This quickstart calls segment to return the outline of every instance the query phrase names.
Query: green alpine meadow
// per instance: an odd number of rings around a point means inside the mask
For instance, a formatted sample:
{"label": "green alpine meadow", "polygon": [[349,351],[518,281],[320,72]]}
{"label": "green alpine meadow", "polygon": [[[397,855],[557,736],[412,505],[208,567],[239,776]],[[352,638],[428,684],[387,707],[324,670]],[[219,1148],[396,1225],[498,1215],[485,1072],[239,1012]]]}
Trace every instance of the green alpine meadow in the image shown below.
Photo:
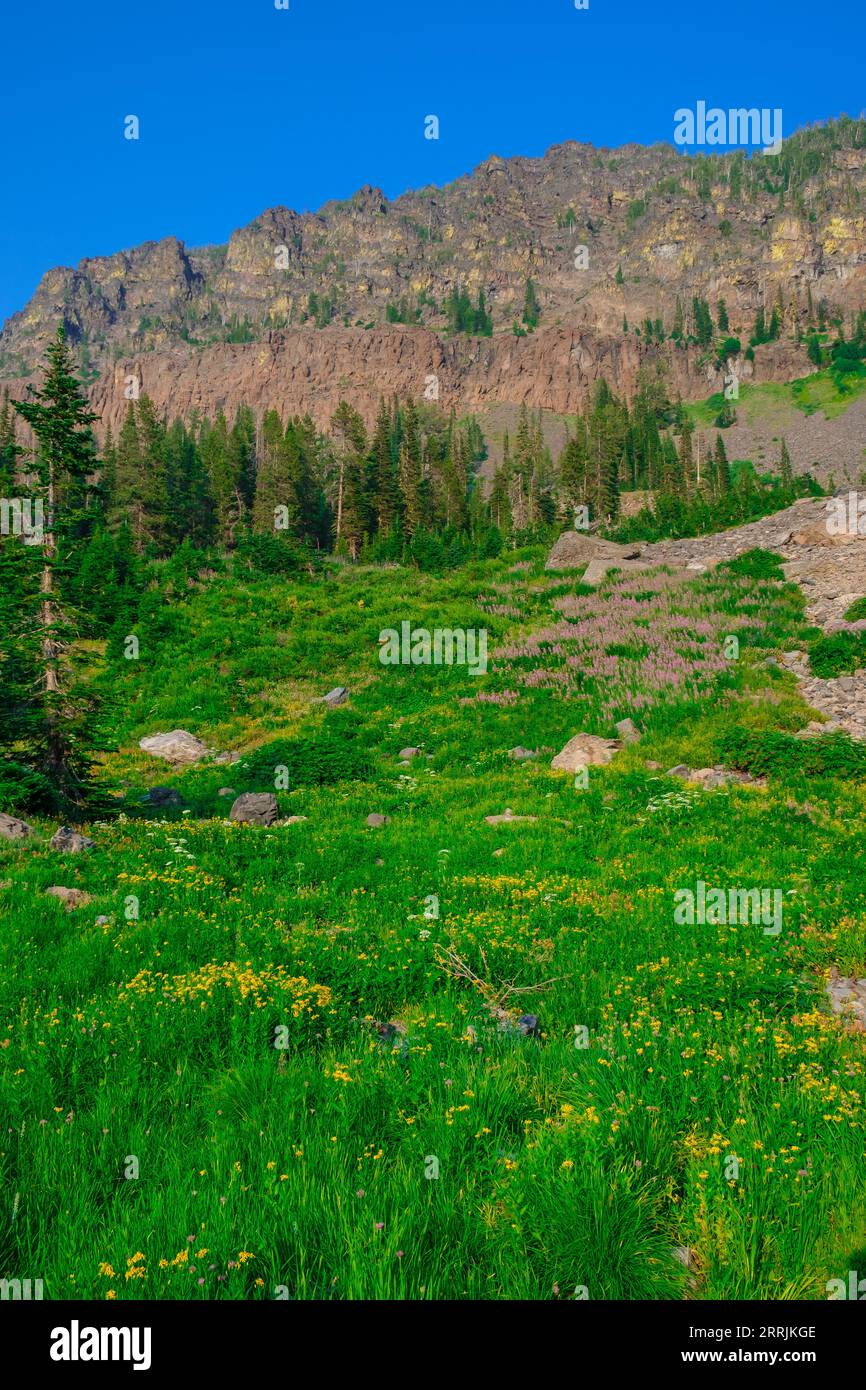
{"label": "green alpine meadow", "polygon": [[[734,87],[713,94],[676,45],[690,38],[631,3],[561,5],[534,16],[505,0],[478,30],[446,0],[423,22],[411,6],[377,37],[375,7],[303,4],[164,11],[158,0],[133,26],[118,12],[85,32],[100,66],[75,67],[77,16],[46,17],[44,82],[0,89],[0,130],[14,88],[31,156],[14,147],[0,293],[21,303],[0,326],[0,1313],[10,1349],[33,1351],[33,1362],[115,1361],[250,1378],[252,1360],[323,1342],[314,1323],[241,1303],[359,1305],[360,1338],[326,1309],[328,1341],[380,1362],[392,1345],[373,1304],[568,1304],[566,1335],[619,1370],[695,1360],[829,1363],[853,1338],[845,1312],[818,1305],[866,1299],[866,117],[809,122],[796,101],[826,102],[825,68],[842,91],[858,16],[829,64],[793,0],[761,53],[761,16],[723,36]],[[423,1358],[441,1345],[453,1378],[453,1322],[415,1334]],[[502,1335],[467,1327],[488,1377]],[[513,1326],[524,1366],[551,1337]],[[789,33],[816,50],[804,85]],[[174,49],[205,58],[194,83]],[[9,52],[30,52],[10,17]],[[767,89],[739,91],[753,66]],[[488,157],[467,140],[467,109]]]}
{"label": "green alpine meadow", "polygon": [[[707,570],[613,568],[593,587],[575,569],[547,570],[545,544],[492,544],[487,531],[480,551],[431,569],[286,551],[284,574],[251,553],[142,558],[122,597],[129,633],[67,637],[62,660],[23,640],[2,659],[15,736],[5,755],[0,1012],[2,1264],[8,1278],[40,1278],[45,1299],[816,1299],[863,1256],[863,1024],[831,1006],[827,983],[863,972],[866,752],[840,731],[796,739],[813,715],[778,655],[819,642],[800,588],[782,578],[780,555],[757,547]],[[702,883],[720,891],[770,888],[781,895],[780,931],[750,912],[683,923],[674,903]],[[3,553],[42,639],[61,622],[38,612],[56,558],[59,613],[67,549],[9,544]],[[385,665],[382,637],[407,621],[414,632],[487,632],[487,670],[442,660],[422,641]],[[158,761],[138,745],[158,731],[194,731],[194,762]],[[596,766],[589,745],[575,772],[550,765],[580,729],[617,748]],[[57,687],[23,695],[27,659],[58,669]],[[70,768],[66,814],[51,768]],[[720,767],[730,774],[696,781],[684,771]],[[23,788],[35,809],[17,833]],[[83,551],[112,543],[99,529]],[[249,818],[229,816],[251,794]]]}

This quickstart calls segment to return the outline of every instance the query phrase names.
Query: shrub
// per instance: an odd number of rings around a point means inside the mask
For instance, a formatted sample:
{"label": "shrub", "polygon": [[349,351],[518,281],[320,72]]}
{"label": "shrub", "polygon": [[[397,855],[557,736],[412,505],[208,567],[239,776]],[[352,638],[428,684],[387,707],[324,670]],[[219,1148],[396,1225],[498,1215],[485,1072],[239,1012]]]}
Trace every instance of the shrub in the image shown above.
{"label": "shrub", "polygon": [[761,548],[755,548],[745,552],[731,561],[725,562],[718,568],[727,569],[730,573],[757,579],[771,579],[784,580],[784,574],[782,568],[783,560],[779,555]]}
{"label": "shrub", "polygon": [[721,760],[729,767],[758,775],[795,773],[807,776],[838,775],[859,778],[866,778],[866,747],[841,733],[802,739],[780,732],[736,729],[723,736],[719,749]]}
{"label": "shrub", "polygon": [[866,634],[860,633],[842,632],[821,638],[810,649],[810,660],[813,673],[820,678],[826,679],[852,672],[866,665]]}
{"label": "shrub", "polygon": [[369,753],[361,743],[359,726],[345,723],[335,730],[326,726],[321,731],[292,740],[274,740],[256,750],[238,765],[250,790],[260,790],[265,786],[273,786],[276,767],[285,767],[288,772],[289,789],[310,786],[332,785],[340,782],[363,780],[371,775],[372,763]]}
{"label": "shrub", "polygon": [[0,758],[0,810],[8,814],[13,813],[22,808],[30,808],[34,810],[49,810],[53,809],[56,798],[48,779],[32,769],[9,759]]}

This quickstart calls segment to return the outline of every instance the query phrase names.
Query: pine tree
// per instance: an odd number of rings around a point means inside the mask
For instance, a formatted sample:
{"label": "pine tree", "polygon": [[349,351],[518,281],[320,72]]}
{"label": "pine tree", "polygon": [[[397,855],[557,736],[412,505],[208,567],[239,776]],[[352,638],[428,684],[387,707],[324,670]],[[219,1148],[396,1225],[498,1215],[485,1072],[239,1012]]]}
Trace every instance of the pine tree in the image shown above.
{"label": "pine tree", "polygon": [[423,526],[422,456],[417,408],[410,398],[402,410],[402,437],[399,448],[398,475],[403,504],[403,530],[409,539]]}
{"label": "pine tree", "polygon": [[781,481],[784,487],[789,488],[793,486],[793,474],[790,455],[786,440],[783,436],[781,442],[780,465],[779,464]]}
{"label": "pine tree", "polygon": [[721,434],[717,433],[714,450],[714,457],[713,479],[715,496],[719,499],[727,497],[731,489],[731,480],[730,469],[724,440]]}
{"label": "pine tree", "polygon": [[392,449],[392,430],[390,413],[383,399],[380,405],[371,451],[372,503],[378,534],[384,538],[391,534],[400,518],[400,499],[396,463]]}
{"label": "pine tree", "polygon": [[82,550],[91,535],[97,513],[95,479],[98,463],[91,426],[95,418],[75,376],[73,360],[62,325],[55,340],[48,346],[44,384],[25,401],[16,402],[14,408],[32,429],[37,445],[33,462],[36,496],[44,511],[44,531],[37,565],[25,567],[19,592],[20,609],[34,619],[21,636],[27,648],[26,661],[39,675],[30,690],[24,717],[28,732],[21,749],[21,759],[48,787],[57,805],[82,805],[88,795],[88,761],[84,748],[86,717],[93,704],[84,698],[77,683],[73,645],[76,636],[71,590]]}
{"label": "pine tree", "polygon": [[230,549],[235,546],[238,529],[246,516],[243,462],[235,450],[230,449],[228,425],[221,410],[213,424],[203,422],[199,445],[214,502],[216,522],[216,536],[219,544]]}
{"label": "pine tree", "polygon": [[286,505],[284,430],[279,414],[273,409],[267,412],[262,423],[261,438],[261,449],[258,462],[252,516],[253,530],[259,534],[273,534],[277,523],[277,508]]}
{"label": "pine tree", "polygon": [[541,307],[534,288],[533,282],[530,278],[527,282],[526,287],[522,320],[525,325],[533,331],[538,325],[541,317]]}

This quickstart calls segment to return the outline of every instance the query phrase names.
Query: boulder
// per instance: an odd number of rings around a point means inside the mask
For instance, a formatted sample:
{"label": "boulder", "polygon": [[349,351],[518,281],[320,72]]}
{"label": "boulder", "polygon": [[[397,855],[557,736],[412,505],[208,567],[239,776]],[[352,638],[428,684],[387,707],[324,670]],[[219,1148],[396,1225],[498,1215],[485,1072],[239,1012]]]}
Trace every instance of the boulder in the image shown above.
{"label": "boulder", "polygon": [[190,764],[198,762],[209,755],[212,750],[189,732],[182,730],[175,730],[170,732],[149,736],[139,741],[139,747],[152,756],[161,758],[173,764]]}
{"label": "boulder", "polygon": [[338,686],[334,688],[316,703],[323,703],[331,707],[335,707],[341,705],[349,699],[350,693],[347,687]]}
{"label": "boulder", "polygon": [[272,826],[279,816],[277,797],[271,793],[246,793],[238,797],[231,807],[229,819],[235,822],[265,826]]}
{"label": "boulder", "polygon": [[15,817],[0,813],[0,838],[12,841],[23,840],[33,834],[33,829],[29,824]]}
{"label": "boulder", "polygon": [[548,570],[562,570],[582,568],[598,560],[606,561],[609,567],[618,567],[625,561],[637,559],[641,554],[640,546],[619,544],[581,531],[569,531],[562,534],[554,546],[544,567]]}
{"label": "boulder", "polygon": [[689,780],[691,775],[691,770],[687,765],[679,764],[667,770],[665,775],[682,779]]}
{"label": "boulder", "polygon": [[180,793],[174,788],[159,786],[150,789],[143,798],[143,802],[149,805],[157,807],[176,807],[182,804]]}
{"label": "boulder", "polygon": [[59,828],[49,842],[51,849],[64,853],[77,853],[91,850],[95,848],[95,842],[66,826]]}
{"label": "boulder", "polygon": [[92,901],[91,895],[82,890],[63,886],[51,886],[45,889],[45,893],[55,897],[66,904],[67,911],[71,911]]}
{"label": "boulder", "polygon": [[390,817],[377,813],[371,813],[366,819],[367,826],[373,828],[381,828],[390,823]]}
{"label": "boulder", "polygon": [[866,1028],[866,978],[842,977],[834,966],[826,989],[832,1011],[838,1016],[848,1019],[855,1027]]}
{"label": "boulder", "polygon": [[635,743],[639,742],[641,738],[641,734],[634,723],[629,717],[621,720],[615,725],[617,733],[624,743]]}
{"label": "boulder", "polygon": [[621,746],[620,740],[605,739],[586,733],[579,733],[572,738],[551,762],[551,768],[568,772],[576,772],[581,768],[591,766],[601,766],[609,764]]}
{"label": "boulder", "polygon": [[400,760],[407,761],[419,755],[420,749],[413,747],[408,747],[401,750],[399,756]]}

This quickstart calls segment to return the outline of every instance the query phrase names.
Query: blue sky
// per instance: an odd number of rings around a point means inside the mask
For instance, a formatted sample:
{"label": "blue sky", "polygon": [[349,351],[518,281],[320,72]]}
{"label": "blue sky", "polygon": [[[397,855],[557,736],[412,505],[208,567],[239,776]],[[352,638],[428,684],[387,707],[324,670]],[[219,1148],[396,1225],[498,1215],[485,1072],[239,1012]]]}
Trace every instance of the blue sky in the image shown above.
{"label": "blue sky", "polygon": [[[637,0],[590,0],[589,10],[577,12],[573,0],[290,0],[287,12],[267,0],[149,0],[137,6],[118,0],[82,0],[76,3],[8,6],[3,23],[5,67],[0,93],[0,137],[5,196],[0,228],[0,321],[26,302],[45,270],[173,234],[193,245],[226,240],[231,231],[275,203],[307,211],[371,182],[390,195],[466,173],[491,153],[539,155],[552,144],[571,138],[605,146],[673,139],[675,110],[705,100],[710,106],[783,108],[785,131],[844,112],[857,116],[865,106],[866,2],[859,0],[730,0],[690,6]],[[123,118],[134,113],[141,122],[139,141],[123,139]],[[440,140],[424,140],[424,116],[440,116]]]}

